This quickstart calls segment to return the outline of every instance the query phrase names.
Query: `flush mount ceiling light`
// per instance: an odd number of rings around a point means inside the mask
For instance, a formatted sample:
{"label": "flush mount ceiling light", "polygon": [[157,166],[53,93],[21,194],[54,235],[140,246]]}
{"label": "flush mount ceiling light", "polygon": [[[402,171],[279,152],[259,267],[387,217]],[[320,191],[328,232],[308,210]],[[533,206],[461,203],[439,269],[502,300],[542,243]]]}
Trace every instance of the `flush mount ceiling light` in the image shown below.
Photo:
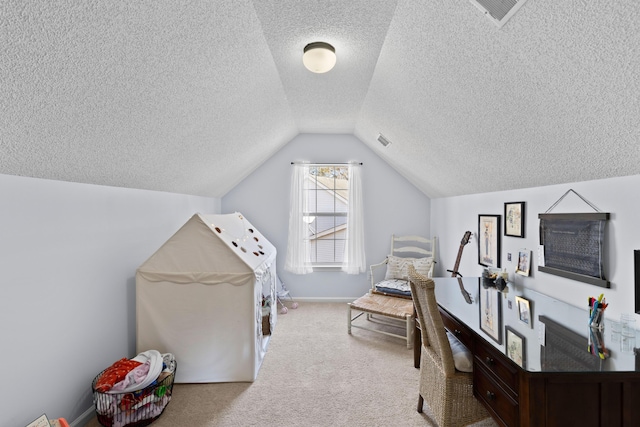
{"label": "flush mount ceiling light", "polygon": [[331,70],[335,66],[336,60],[335,50],[333,46],[324,42],[314,42],[304,46],[303,63],[308,70],[317,73],[325,73]]}

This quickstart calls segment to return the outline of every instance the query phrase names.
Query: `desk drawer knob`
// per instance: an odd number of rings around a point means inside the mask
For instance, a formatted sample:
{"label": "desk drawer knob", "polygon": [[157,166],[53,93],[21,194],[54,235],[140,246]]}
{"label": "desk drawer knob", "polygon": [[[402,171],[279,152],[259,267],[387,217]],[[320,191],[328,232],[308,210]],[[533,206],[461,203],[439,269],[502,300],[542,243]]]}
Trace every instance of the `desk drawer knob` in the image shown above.
{"label": "desk drawer knob", "polygon": [[492,391],[487,390],[486,395],[487,400],[491,401],[495,400],[496,396],[495,393],[491,392]]}
{"label": "desk drawer knob", "polygon": [[455,331],[454,329],[454,334],[458,336],[459,336],[463,333],[461,331],[456,329]]}
{"label": "desk drawer knob", "polygon": [[494,365],[494,359],[488,356],[485,359],[486,364],[489,365]]}

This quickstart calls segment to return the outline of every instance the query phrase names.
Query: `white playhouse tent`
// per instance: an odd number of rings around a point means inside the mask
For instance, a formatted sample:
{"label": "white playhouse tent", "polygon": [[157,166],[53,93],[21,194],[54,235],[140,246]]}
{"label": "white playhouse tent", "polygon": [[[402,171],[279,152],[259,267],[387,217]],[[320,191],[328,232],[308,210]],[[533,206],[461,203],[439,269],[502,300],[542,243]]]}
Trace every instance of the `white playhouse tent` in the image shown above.
{"label": "white playhouse tent", "polygon": [[195,214],[136,271],[137,352],[153,349],[174,354],[177,362],[176,381],[182,383],[255,381],[265,354],[270,335],[263,334],[263,297],[270,297],[272,304],[268,314],[271,334],[276,322],[277,311],[276,296],[276,249],[242,214],[210,215]]}

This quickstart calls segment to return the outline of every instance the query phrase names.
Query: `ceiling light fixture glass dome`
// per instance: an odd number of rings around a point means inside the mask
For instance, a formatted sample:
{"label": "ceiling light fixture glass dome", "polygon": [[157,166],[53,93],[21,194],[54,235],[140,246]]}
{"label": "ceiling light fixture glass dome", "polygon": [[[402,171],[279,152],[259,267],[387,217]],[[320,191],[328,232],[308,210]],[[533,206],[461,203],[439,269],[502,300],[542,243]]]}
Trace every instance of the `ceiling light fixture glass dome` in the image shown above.
{"label": "ceiling light fixture glass dome", "polygon": [[335,48],[330,44],[323,42],[314,42],[304,46],[303,63],[308,70],[315,73],[325,73],[331,70],[335,65],[336,61]]}

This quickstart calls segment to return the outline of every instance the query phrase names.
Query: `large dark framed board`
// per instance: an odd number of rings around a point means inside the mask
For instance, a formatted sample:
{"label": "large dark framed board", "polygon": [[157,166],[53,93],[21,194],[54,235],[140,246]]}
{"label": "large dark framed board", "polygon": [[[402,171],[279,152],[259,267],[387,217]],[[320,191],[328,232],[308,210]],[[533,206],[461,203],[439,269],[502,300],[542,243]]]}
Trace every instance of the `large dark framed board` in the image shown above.
{"label": "large dark framed board", "polygon": [[604,273],[604,240],[606,223],[609,219],[610,213],[592,213],[539,214],[540,224],[540,243],[544,248],[544,266],[539,266],[538,270],[547,273],[603,287],[609,288],[610,284]]}
{"label": "large dark framed board", "polygon": [[634,268],[635,290],[635,312],[640,314],[640,250],[634,250]]}

